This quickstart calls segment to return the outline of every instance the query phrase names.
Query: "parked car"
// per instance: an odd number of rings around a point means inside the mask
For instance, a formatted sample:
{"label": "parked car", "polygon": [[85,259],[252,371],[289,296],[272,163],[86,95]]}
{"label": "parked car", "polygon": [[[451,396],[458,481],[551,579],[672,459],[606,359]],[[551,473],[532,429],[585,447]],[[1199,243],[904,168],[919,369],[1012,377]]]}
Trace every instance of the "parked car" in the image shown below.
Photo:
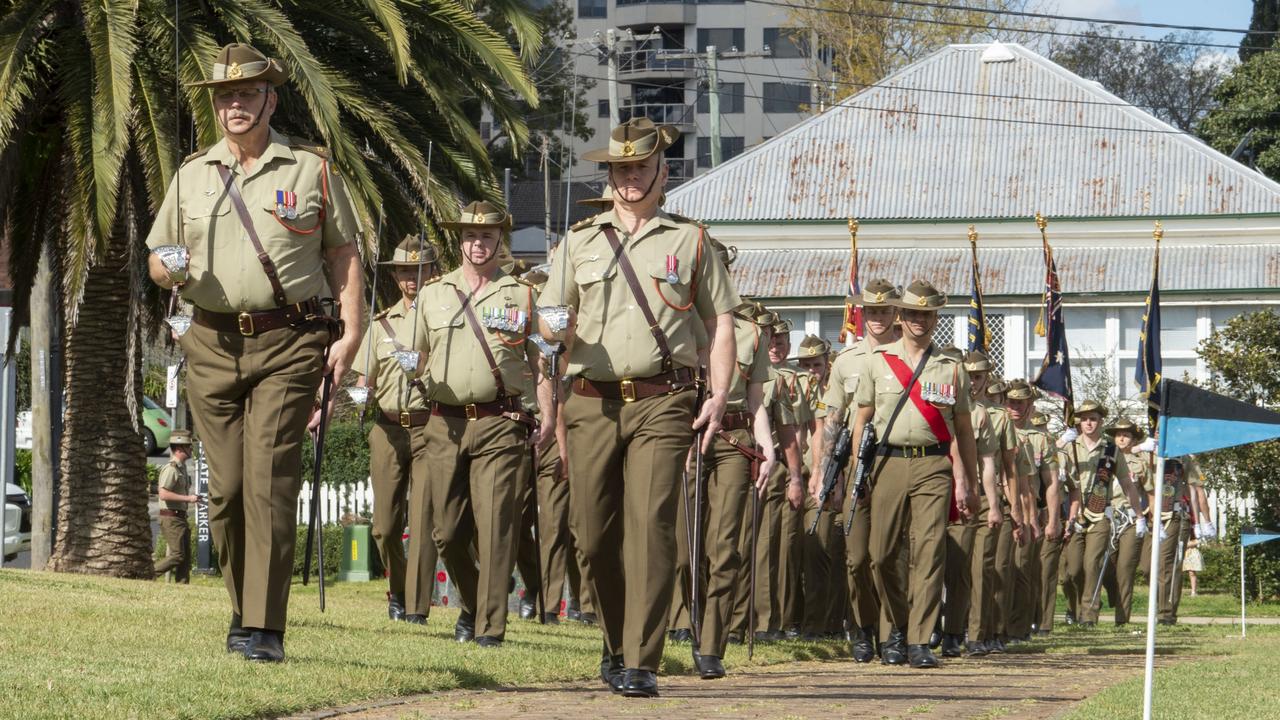
{"label": "parked car", "polygon": [[31,503],[23,488],[13,483],[7,483],[4,509],[3,554],[5,562],[14,560],[20,552],[30,551],[31,541]]}
{"label": "parked car", "polygon": [[142,415],[142,419],[144,426],[144,439],[147,456],[152,455],[167,448],[169,441],[170,434],[173,428],[173,421],[168,411],[144,395],[143,399],[144,409]]}

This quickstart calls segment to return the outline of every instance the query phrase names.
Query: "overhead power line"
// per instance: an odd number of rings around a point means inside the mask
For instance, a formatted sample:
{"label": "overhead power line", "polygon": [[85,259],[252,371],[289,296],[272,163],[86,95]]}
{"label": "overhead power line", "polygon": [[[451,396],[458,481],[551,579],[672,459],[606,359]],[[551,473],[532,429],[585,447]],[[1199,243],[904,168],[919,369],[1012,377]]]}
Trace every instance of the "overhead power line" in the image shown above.
{"label": "overhead power line", "polygon": [[1278,35],[1280,31],[1270,31],[1163,23],[1052,14],[1002,9],[993,9],[946,3],[928,2],[924,0],[875,0],[883,3],[992,14],[998,15],[1078,22],[1102,25],[1110,25],[1217,33],[1268,35]]}

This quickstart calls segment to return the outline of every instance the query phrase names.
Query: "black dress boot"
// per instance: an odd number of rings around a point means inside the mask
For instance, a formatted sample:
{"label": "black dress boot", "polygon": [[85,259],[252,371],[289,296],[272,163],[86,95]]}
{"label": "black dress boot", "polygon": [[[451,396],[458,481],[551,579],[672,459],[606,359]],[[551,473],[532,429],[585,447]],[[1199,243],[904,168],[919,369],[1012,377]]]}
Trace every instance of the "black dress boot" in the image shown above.
{"label": "black dress boot", "polygon": [[942,657],[961,657],[963,653],[963,640],[962,636],[955,634],[947,633],[942,638],[941,651]]}
{"label": "black dress boot", "polygon": [[395,621],[400,621],[405,619],[405,613],[404,600],[402,595],[387,592],[388,604],[388,615],[390,620]]}
{"label": "black dress boot", "polygon": [[474,614],[462,611],[455,626],[455,640],[462,643],[469,642],[473,640],[475,636],[475,629]]}
{"label": "black dress boot", "polygon": [[873,637],[875,631],[875,627],[868,627],[858,628],[851,646],[851,653],[854,661],[860,663],[870,663],[875,657],[875,653]]}
{"label": "black dress boot", "polygon": [[621,693],[625,697],[634,697],[651,698],[659,696],[655,672],[639,669],[626,669],[625,671]]}
{"label": "black dress boot", "polygon": [[602,680],[614,692],[619,694],[622,690],[625,671],[623,655],[610,655],[606,647],[602,652],[602,659],[600,663],[600,676]]}
{"label": "black dress boot", "polygon": [[244,649],[244,657],[248,660],[256,662],[281,662],[285,660],[285,655],[283,645],[283,632],[264,629],[259,629],[252,632]]}
{"label": "black dress boot", "polygon": [[928,669],[937,668],[941,665],[927,644],[908,645],[908,655],[909,663],[912,668],[923,669]]}
{"label": "black dress boot", "polygon": [[238,653],[243,654],[245,646],[248,642],[251,632],[241,627],[241,616],[237,614],[232,614],[228,634],[226,640],[226,649],[228,653]]}
{"label": "black dress boot", "polygon": [[881,645],[881,656],[882,664],[895,665],[902,665],[907,663],[907,651],[904,632],[900,628],[893,627],[887,641]]}
{"label": "black dress boot", "polygon": [[723,678],[726,674],[724,666],[720,657],[709,655],[701,655],[696,658],[696,663],[701,679],[706,680]]}

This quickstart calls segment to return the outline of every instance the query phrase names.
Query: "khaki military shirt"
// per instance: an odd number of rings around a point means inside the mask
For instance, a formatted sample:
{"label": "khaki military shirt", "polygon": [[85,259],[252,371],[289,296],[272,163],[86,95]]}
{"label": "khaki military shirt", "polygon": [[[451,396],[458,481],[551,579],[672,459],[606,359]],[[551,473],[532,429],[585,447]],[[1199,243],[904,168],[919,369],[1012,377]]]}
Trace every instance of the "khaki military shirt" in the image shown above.
{"label": "khaki military shirt", "polygon": [[[179,464],[176,460],[172,460],[159,471],[158,483],[160,487],[179,495],[190,495],[190,479],[184,462]],[[181,511],[187,508],[188,503],[176,501],[165,501],[166,509]]]}
{"label": "khaki military shirt", "polygon": [[[867,363],[867,373],[858,384],[856,400],[859,407],[874,407],[874,422],[878,438],[885,438],[885,428],[904,391],[903,386],[884,359],[884,355],[891,354],[901,358],[911,371],[915,369],[906,358],[904,342],[900,341],[876,348]],[[956,413],[970,413],[969,380],[962,367],[962,357],[958,351],[940,349],[935,345],[917,382],[923,387],[927,384],[941,389],[955,403],[930,403],[938,408],[954,438]],[[907,399],[887,438],[887,444],[893,446],[930,446],[940,442],[912,401]]]}
{"label": "khaki military shirt", "polygon": [[1055,477],[1058,469],[1056,453],[1052,440],[1046,433],[1034,428],[1016,429],[1018,444],[1015,454],[1015,466],[1020,477],[1025,480],[1038,504],[1042,505],[1045,497],[1042,472],[1047,467]]}
{"label": "khaki military shirt", "polygon": [[746,411],[747,390],[750,383],[764,383],[768,381],[770,364],[768,356],[768,345],[762,341],[762,331],[754,322],[735,316],[734,322],[736,345],[736,357],[735,370],[729,388],[726,412]]}
{"label": "khaki military shirt", "polygon": [[[1098,465],[1109,443],[1104,437],[1090,450],[1086,438],[1082,435],[1065,447],[1066,455],[1069,460],[1068,474],[1081,494],[1081,515],[1090,522],[1096,522],[1103,518],[1103,513],[1089,510],[1090,490]],[[1107,483],[1100,483],[1093,491],[1100,503],[1109,505],[1119,478],[1130,479],[1129,465],[1117,447],[1115,454],[1115,470],[1113,478]]]}
{"label": "khaki military shirt", "polygon": [[[1185,496],[1190,496],[1190,486],[1202,486],[1203,481],[1202,474],[1194,458],[1189,456],[1167,459],[1165,463],[1165,479],[1163,484],[1161,521],[1167,521],[1172,518],[1176,503]],[[1148,474],[1143,484],[1145,492],[1149,494],[1154,493],[1154,474]],[[1183,507],[1182,512],[1187,512]]]}
{"label": "khaki military shirt", "polygon": [[768,377],[763,386],[763,403],[768,414],[773,432],[776,446],[778,442],[777,433],[780,427],[799,425],[795,413],[795,405],[787,386],[785,374],[776,367],[770,365],[767,371]]}
{"label": "khaki military shirt", "polygon": [[[498,388],[486,356],[467,318],[457,291],[468,297],[472,291],[459,268],[423,287],[418,296],[419,311],[426,330],[427,374],[424,383],[432,400],[452,405],[461,405],[492,401],[498,398]],[[501,270],[471,300],[470,304],[499,369],[507,395],[519,395],[530,391],[535,386],[530,361],[537,351],[529,340],[537,298],[537,290]]]}
{"label": "khaki military shirt", "polygon": [[[407,309],[402,299],[375,318],[365,334],[363,343],[353,363],[353,370],[366,377],[366,384],[374,384],[373,399],[380,410],[395,414],[405,411],[412,412],[425,410],[427,406],[421,392],[409,386],[409,376],[404,373],[394,355],[398,348],[425,351],[427,346],[427,331],[416,310]],[[393,332],[389,337],[380,319],[385,319]],[[366,357],[373,369],[365,367]],[[418,326],[415,333],[415,321]]]}
{"label": "khaki military shirt", "polygon": [[[261,244],[274,263],[288,304],[331,295],[324,270],[322,251],[355,241],[361,227],[343,181],[318,147],[297,144],[272,129],[267,149],[247,174],[237,165],[224,139],[186,162],[179,171],[181,198],[176,183],[171,183],[146,242],[150,250],[165,245],[186,245],[190,254],[188,278],[182,289],[182,297],[203,309],[216,312],[257,311],[277,307],[271,284],[218,172],[219,164],[228,167],[248,209]],[[277,214],[277,190],[296,194],[296,218],[280,218]]]}
{"label": "khaki military shirt", "polygon": [[[1123,453],[1130,477],[1136,486],[1142,488],[1153,487],[1152,475],[1147,464],[1149,453],[1127,452]],[[1122,513],[1131,508],[1127,496],[1124,492],[1116,492],[1111,499],[1111,506]]]}
{"label": "khaki military shirt", "polygon": [[[673,368],[697,366],[697,326],[741,304],[724,264],[719,262],[701,226],[661,211],[633,237],[625,231],[612,210],[574,226],[563,243],[567,258],[553,257],[550,275],[539,303],[543,306],[567,305],[577,311],[575,337],[566,370],[567,374],[602,381],[650,377],[664,372],[661,353],[603,230],[612,225],[634,270],[647,303],[667,339]],[[668,282],[668,272],[674,273],[675,283]]]}
{"label": "khaki military shirt", "polygon": [[[839,353],[831,365],[827,384],[822,396],[822,401],[829,412],[842,412],[853,403],[860,379],[866,371],[866,362],[871,356],[871,349],[864,337],[850,348]],[[850,413],[848,423],[852,427],[854,413]]]}
{"label": "khaki military shirt", "polygon": [[978,487],[978,494],[980,499],[982,512],[986,512],[990,508],[982,481],[981,466],[983,457],[996,455],[999,449],[990,417],[985,408],[974,402],[970,406],[969,412],[975,439],[975,460],[977,464],[970,468],[971,476]]}

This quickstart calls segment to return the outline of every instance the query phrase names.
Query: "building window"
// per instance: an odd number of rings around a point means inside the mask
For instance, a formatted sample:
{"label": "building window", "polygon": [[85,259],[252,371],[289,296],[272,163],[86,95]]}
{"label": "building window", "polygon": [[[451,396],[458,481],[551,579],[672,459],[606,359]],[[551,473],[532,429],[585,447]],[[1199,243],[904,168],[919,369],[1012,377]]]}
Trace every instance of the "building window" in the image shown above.
{"label": "building window", "polygon": [[803,111],[803,107],[811,104],[811,89],[809,84],[801,83],[771,83],[765,82],[763,86],[763,110],[767,113],[798,113]]}
{"label": "building window", "polygon": [[[740,136],[726,137],[721,136],[721,149],[722,161],[726,161],[742,153],[745,147],[744,138]],[[711,168],[711,151],[710,138],[705,136],[697,137],[697,166],[701,168]]]}
{"label": "building window", "polygon": [[697,39],[696,52],[705,52],[706,48],[713,45],[719,50],[726,51],[735,48],[739,50],[745,49],[745,32],[743,28],[705,28],[697,30]]}
{"label": "building window", "polygon": [[[993,365],[995,373],[1001,377],[1008,377],[1005,373],[1005,316],[1001,314],[986,313],[987,326],[990,332],[990,340],[987,347],[987,353]],[[968,320],[966,316],[966,330]]]}
{"label": "building window", "polygon": [[769,47],[771,51],[771,57],[775,59],[785,59],[806,58],[810,56],[809,45],[801,30],[789,28],[767,27],[763,29],[763,44]]}
{"label": "building window", "polygon": [[597,105],[598,118],[606,118],[610,117],[610,108],[608,99],[599,99]]}
{"label": "building window", "polygon": [[[745,83],[735,83],[721,82],[719,94],[720,98],[720,114],[744,113]],[[704,92],[698,95],[697,106],[697,112],[705,114],[710,112],[710,95]]]}
{"label": "building window", "polygon": [[954,345],[956,322],[956,315],[940,313],[933,337],[934,342],[941,346]]}
{"label": "building window", "polygon": [[578,0],[578,18],[607,18],[607,0]]}
{"label": "building window", "polygon": [[490,140],[492,137],[492,123],[488,121],[481,121],[479,126],[481,140],[486,141]]}

